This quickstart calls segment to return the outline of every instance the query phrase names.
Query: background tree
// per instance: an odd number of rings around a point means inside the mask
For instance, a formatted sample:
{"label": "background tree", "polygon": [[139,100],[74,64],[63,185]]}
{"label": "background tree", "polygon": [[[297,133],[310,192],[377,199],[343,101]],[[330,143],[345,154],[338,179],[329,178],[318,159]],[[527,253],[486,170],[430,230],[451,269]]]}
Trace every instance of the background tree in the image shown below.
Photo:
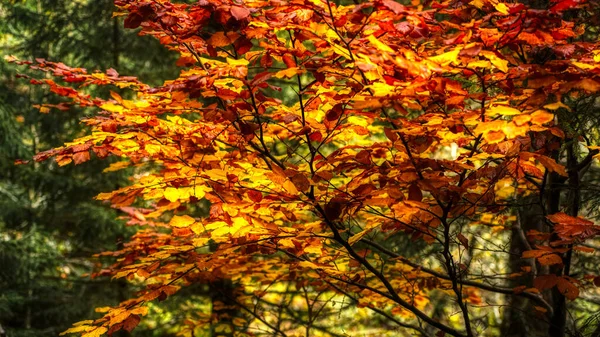
{"label": "background tree", "polygon": [[[111,304],[126,299],[130,294],[124,282],[82,279],[81,275],[92,271],[96,262],[89,259],[93,253],[116,248],[132,231],[125,229],[122,221],[116,221],[117,213],[92,200],[95,195],[109,188],[117,188],[127,183],[125,172],[101,174],[108,164],[100,162],[73,167],[58,168],[55,163],[39,163],[25,167],[14,167],[14,161],[62,144],[85,133],[78,121],[90,112],[83,109],[65,109],[60,100],[43,89],[29,86],[17,79],[18,70],[12,65],[1,63],[0,89],[0,195],[0,286],[3,290],[0,296],[0,323],[9,336],[55,336],[75,321],[93,315],[93,307]],[[122,25],[123,18],[111,18],[114,7],[112,1],[10,1],[0,4],[2,46],[3,54],[31,58],[58,59],[88,67],[106,69],[114,67],[124,72],[134,71],[147,81],[157,83],[176,74],[174,55],[159,47],[155,39],[137,37],[135,31],[125,31]],[[44,103],[59,104],[59,112],[51,115],[32,107]],[[88,91],[97,94],[103,92],[101,88]]]}
{"label": "background tree", "polygon": [[[547,9],[533,9],[524,4],[481,0],[402,4],[391,1],[338,5],[328,1],[252,2],[204,1],[190,5],[167,2],[117,1],[128,28],[138,28],[180,53],[179,64],[185,67],[178,78],[155,87],[113,71],[92,73],[45,60],[20,62],[76,85],[77,90],[48,78],[33,81],[84,107],[98,107],[101,112],[84,120],[93,134],[35,156],[37,162],[53,156],[59,165],[84,163],[93,155],[127,158],[110,168],[136,167],[138,174],[132,185],[97,196],[123,210],[140,229],[120,250],[104,254],[121,257],[113,265],[99,272],[145,285],[145,290],[116,307],[105,308],[103,317],[79,323],[68,331],[90,337],[135,328],[153,300],[163,300],[189,286],[216,284],[205,312],[190,309],[178,332],[182,334],[294,335],[398,334],[470,336],[499,335],[503,318],[497,314],[506,305],[520,308],[529,320],[535,319],[545,324],[527,325],[535,335],[563,336],[577,329],[577,315],[587,319],[590,314],[577,310],[568,315],[569,303],[585,292],[593,293],[597,275],[573,273],[599,231],[593,222],[578,216],[586,212],[580,195],[583,173],[597,154],[590,122],[580,122],[594,109],[600,48],[593,37],[596,27],[584,21],[595,14],[595,6],[571,0],[553,2]],[[127,88],[132,94],[113,92],[104,98],[89,96],[82,91],[91,85]],[[506,274],[511,254],[530,260],[530,265]],[[420,255],[408,256],[406,246],[409,241],[421,242]],[[539,220],[538,231],[526,230],[521,221],[535,218]],[[518,208],[529,206],[542,214],[518,215]],[[522,285],[514,287],[510,278],[524,276]],[[297,95],[282,102],[279,90]],[[510,243],[519,238],[522,248]],[[209,203],[209,215],[201,216]]]}

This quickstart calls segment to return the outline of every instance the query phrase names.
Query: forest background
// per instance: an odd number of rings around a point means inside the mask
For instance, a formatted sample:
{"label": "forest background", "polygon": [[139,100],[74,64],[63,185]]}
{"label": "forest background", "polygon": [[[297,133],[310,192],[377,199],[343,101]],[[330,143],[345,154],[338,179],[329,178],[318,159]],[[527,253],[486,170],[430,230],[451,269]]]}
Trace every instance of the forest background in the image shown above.
{"label": "forest background", "polygon": [[[30,86],[16,76],[24,70],[2,61],[0,67],[0,287],[0,324],[10,337],[33,337],[56,336],[74,322],[93,316],[95,307],[115,304],[129,296],[130,291],[125,282],[81,277],[94,271],[95,261],[89,260],[92,254],[117,248],[133,231],[126,228],[116,212],[92,199],[100,192],[123,186],[132,170],[102,174],[111,161],[97,161],[78,166],[58,167],[50,161],[29,166],[14,166],[15,160],[32,157],[37,152],[59,146],[84,132],[79,120],[87,114],[83,109],[72,109],[55,114],[41,114],[36,105],[55,102],[57,98],[43,88]],[[150,37],[138,37],[136,31],[123,28],[123,18],[111,17],[115,8],[112,0],[87,1],[27,0],[25,1],[0,1],[0,46],[3,56],[13,55],[26,59],[42,58],[58,60],[92,69],[117,69],[124,74],[135,74],[149,83],[158,84],[177,75],[177,55],[162,48],[158,42]],[[163,336],[168,327],[161,324],[156,331],[156,336]]]}

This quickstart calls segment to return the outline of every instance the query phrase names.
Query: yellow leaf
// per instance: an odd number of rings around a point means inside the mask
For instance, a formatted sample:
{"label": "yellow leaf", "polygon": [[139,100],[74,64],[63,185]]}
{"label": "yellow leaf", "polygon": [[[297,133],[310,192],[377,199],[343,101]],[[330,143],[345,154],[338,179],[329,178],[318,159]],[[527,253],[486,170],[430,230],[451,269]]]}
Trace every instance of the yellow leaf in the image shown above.
{"label": "yellow leaf", "polygon": [[211,237],[213,238],[223,236],[231,233],[231,228],[228,226],[223,226],[212,231],[211,233]]}
{"label": "yellow leaf", "polygon": [[374,35],[369,35],[368,38],[369,42],[377,49],[380,51],[391,53],[394,53],[394,50],[392,49],[387,45],[378,40]]}
{"label": "yellow leaf", "polygon": [[322,247],[320,246],[309,246],[304,248],[304,252],[306,253],[321,254],[322,252]]}
{"label": "yellow leaf", "polygon": [[367,87],[373,92],[373,96],[378,97],[383,97],[392,94],[396,93],[395,92],[396,87],[382,82],[377,82]]}
{"label": "yellow leaf", "polygon": [[203,186],[197,185],[193,187],[192,194],[190,195],[198,199],[202,199],[205,195],[205,190]]}
{"label": "yellow leaf", "polygon": [[573,60],[572,64],[582,69],[589,70],[587,69],[592,69],[596,68],[596,66],[584,63],[578,62],[574,62]]}
{"label": "yellow leaf", "polygon": [[354,235],[348,239],[348,243],[351,245],[353,245],[363,237],[371,230],[364,230]]}
{"label": "yellow leaf", "polygon": [[285,180],[282,185],[282,186],[288,193],[293,194],[297,194],[298,192],[298,191],[294,184],[289,180]]}
{"label": "yellow leaf", "polygon": [[564,108],[569,111],[571,111],[571,108],[561,102],[555,102],[557,103],[548,104],[543,107],[550,110],[556,110],[560,108]]}
{"label": "yellow leaf", "polygon": [[469,3],[469,4],[474,6],[478,8],[478,9],[482,9],[485,4],[483,0],[474,0]]}
{"label": "yellow leaf", "polygon": [[119,323],[123,321],[130,316],[130,312],[128,311],[123,311],[114,316],[110,319],[109,326],[112,326]]}
{"label": "yellow leaf", "polygon": [[[204,237],[202,238],[194,238],[192,241],[194,246],[197,247],[204,247],[209,242],[209,238]],[[194,233],[198,234],[201,232],[196,232],[194,229],[197,223],[192,226],[192,231],[193,229]]]}
{"label": "yellow leaf", "polygon": [[170,226],[180,228],[189,226],[195,222],[194,218],[191,217],[187,215],[180,216],[174,215],[176,216],[173,216],[169,223]]}
{"label": "yellow leaf", "polygon": [[172,187],[168,187],[165,191],[164,193],[164,197],[168,200],[172,202],[178,201],[181,195],[180,191],[176,188]]}
{"label": "yellow leaf", "polygon": [[116,147],[122,151],[127,153],[136,151],[139,149],[139,145],[136,141],[129,139],[120,139],[113,141],[112,144],[115,148]]}
{"label": "yellow leaf", "polygon": [[104,327],[99,327],[94,330],[86,333],[80,337],[98,337],[104,334],[108,329]]}
{"label": "yellow leaf", "polygon": [[122,106],[110,103],[106,103],[102,105],[101,104],[100,108],[107,111],[112,112],[121,113],[125,110],[124,109]]}
{"label": "yellow leaf", "polygon": [[429,57],[428,59],[433,62],[437,63],[443,66],[447,66],[451,63],[455,63],[456,62],[461,49],[463,49],[460,47],[456,47],[455,49],[449,52],[444,53],[433,57]]}
{"label": "yellow leaf", "polygon": [[503,59],[499,57],[494,53],[489,51],[482,51],[479,53],[488,59],[489,59],[492,64],[497,68],[503,72],[508,72],[508,61]]}
{"label": "yellow leaf", "polygon": [[494,6],[497,11],[501,13],[506,15],[509,14],[509,10],[507,6],[503,3],[499,3]]}
{"label": "yellow leaf", "polygon": [[335,53],[348,59],[351,59],[350,54],[347,49],[337,44],[330,41],[329,40],[330,46],[331,44],[333,50]]}
{"label": "yellow leaf", "polygon": [[493,115],[497,114],[505,116],[519,115],[522,112],[517,109],[510,107],[501,105],[497,105],[489,108],[488,112]]}
{"label": "yellow leaf", "polygon": [[237,59],[227,58],[227,63],[232,66],[247,66],[249,63],[249,61],[245,59]]}
{"label": "yellow leaf", "polygon": [[145,306],[142,306],[140,307],[135,308],[129,311],[131,312],[129,313],[143,316],[147,315],[149,308]]}
{"label": "yellow leaf", "polygon": [[278,241],[278,245],[284,248],[295,248],[295,246],[291,238],[286,238]]}
{"label": "yellow leaf", "polygon": [[[95,321],[91,320],[85,320],[73,324],[73,326],[76,326],[87,325],[91,324]],[[103,308],[98,308],[97,307],[96,312],[107,312],[112,308],[110,307],[105,307]],[[105,308],[109,308],[105,311],[98,311],[99,309],[103,309]]]}
{"label": "yellow leaf", "polygon": [[284,77],[289,79],[298,74],[300,74],[304,73],[304,70],[296,67],[292,67],[284,70],[279,71],[276,73],[275,73],[274,77],[281,78],[283,78]]}
{"label": "yellow leaf", "polygon": [[205,226],[205,227],[207,230],[211,230],[220,228],[224,226],[228,226],[228,224],[226,222],[222,221],[217,221],[210,223]]}
{"label": "yellow leaf", "polygon": [[103,173],[116,171],[129,167],[131,163],[128,161],[119,161],[121,162],[116,162],[109,165],[110,166],[106,168],[102,171],[105,172]]}
{"label": "yellow leaf", "polygon": [[80,326],[75,326],[67,330],[60,333],[59,336],[62,336],[68,334],[75,333],[84,332],[94,327],[87,325],[78,325]]}
{"label": "yellow leaf", "polygon": [[504,73],[508,72],[508,61],[497,57],[493,57],[495,58],[490,59],[491,63]]}
{"label": "yellow leaf", "polygon": [[467,67],[470,68],[487,68],[491,67],[491,65],[490,61],[484,60],[476,60],[478,61],[473,61],[468,63]]}
{"label": "yellow leaf", "polygon": [[309,261],[301,261],[303,262],[299,262],[298,265],[305,268],[316,269],[322,269],[319,266]]}
{"label": "yellow leaf", "polygon": [[144,148],[149,155],[153,155],[161,152],[161,146],[159,145],[150,144],[146,144]]}

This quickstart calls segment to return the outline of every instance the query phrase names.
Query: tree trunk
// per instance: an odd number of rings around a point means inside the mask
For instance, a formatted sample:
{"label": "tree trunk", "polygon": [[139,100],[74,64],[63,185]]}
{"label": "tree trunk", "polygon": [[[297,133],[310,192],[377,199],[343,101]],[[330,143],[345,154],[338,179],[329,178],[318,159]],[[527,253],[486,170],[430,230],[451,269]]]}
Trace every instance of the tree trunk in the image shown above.
{"label": "tree trunk", "polygon": [[[530,261],[521,258],[522,252],[531,249],[530,243],[527,240],[526,235],[527,231],[531,230],[544,231],[544,213],[541,205],[536,204],[537,196],[533,197],[528,197],[522,200],[524,206],[517,211],[517,220],[512,229],[509,260],[509,269],[510,273],[519,273],[523,271],[521,267],[532,267],[532,272],[523,274],[522,276],[510,280],[509,286],[514,287],[522,285],[530,286],[533,282],[534,277],[536,273],[536,265]],[[544,337],[549,327],[545,320],[536,319],[534,310],[531,301],[523,297],[511,295],[507,295],[507,307],[504,308],[503,320],[501,328],[501,336],[506,337]]]}
{"label": "tree trunk", "polygon": [[238,306],[235,300],[234,286],[230,280],[222,279],[210,283],[209,288],[212,305],[212,316],[217,319],[217,322],[211,325],[211,335],[214,337],[230,337],[234,336],[235,326],[233,323],[233,319],[238,315]]}

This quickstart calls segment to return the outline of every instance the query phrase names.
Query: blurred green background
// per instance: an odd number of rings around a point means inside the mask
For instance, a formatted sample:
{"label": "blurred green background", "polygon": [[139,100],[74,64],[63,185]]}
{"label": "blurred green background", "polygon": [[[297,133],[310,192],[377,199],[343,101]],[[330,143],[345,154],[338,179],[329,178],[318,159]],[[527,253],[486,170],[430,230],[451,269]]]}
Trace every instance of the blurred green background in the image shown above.
{"label": "blurred green background", "polygon": [[[0,324],[10,337],[33,337],[56,336],[76,322],[98,316],[92,312],[96,306],[114,305],[130,296],[131,288],[124,282],[104,278],[92,279],[83,275],[92,271],[100,261],[90,259],[91,254],[117,248],[133,231],[117,220],[118,213],[92,199],[98,193],[112,190],[126,183],[128,171],[100,173],[111,161],[93,160],[77,166],[58,167],[54,161],[15,166],[15,159],[28,159],[37,152],[56,147],[86,132],[78,121],[90,111],[72,109],[66,112],[54,109],[48,114],[42,114],[33,104],[56,103],[59,99],[43,86],[33,86],[15,75],[26,71],[25,67],[7,63],[3,60],[0,64]],[[114,9],[112,0],[5,0],[0,3],[0,44],[3,56],[13,55],[21,59],[42,58],[92,70],[113,68],[123,75],[137,76],[147,83],[158,84],[177,75],[176,55],[163,48],[152,37],[138,37],[136,31],[123,29],[122,17],[111,17]],[[143,333],[143,328],[135,334],[168,336],[166,328],[156,327],[153,334]]]}

